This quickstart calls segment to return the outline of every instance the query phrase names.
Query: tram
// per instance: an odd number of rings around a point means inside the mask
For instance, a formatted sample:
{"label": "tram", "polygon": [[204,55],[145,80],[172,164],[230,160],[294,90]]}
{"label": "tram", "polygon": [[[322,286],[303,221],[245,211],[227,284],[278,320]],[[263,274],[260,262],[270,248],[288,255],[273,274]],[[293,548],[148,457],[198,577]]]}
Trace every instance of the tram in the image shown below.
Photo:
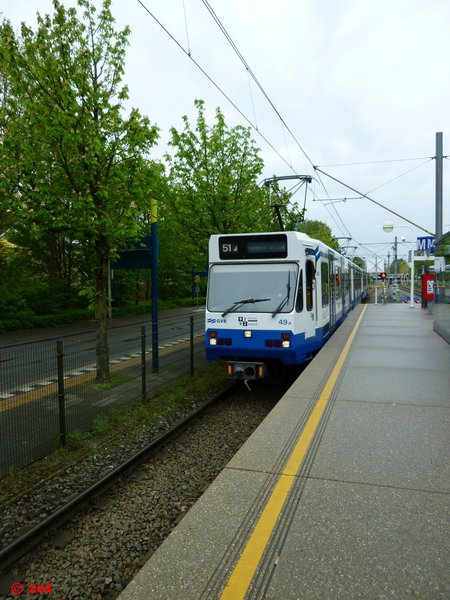
{"label": "tram", "polygon": [[209,267],[206,311],[205,344],[207,360],[227,360],[227,377],[245,381],[267,378],[275,383],[280,379],[290,365],[298,365],[312,359],[354,306],[367,298],[369,287],[369,275],[357,265],[320,241],[298,232],[284,232],[212,235],[209,242]]}

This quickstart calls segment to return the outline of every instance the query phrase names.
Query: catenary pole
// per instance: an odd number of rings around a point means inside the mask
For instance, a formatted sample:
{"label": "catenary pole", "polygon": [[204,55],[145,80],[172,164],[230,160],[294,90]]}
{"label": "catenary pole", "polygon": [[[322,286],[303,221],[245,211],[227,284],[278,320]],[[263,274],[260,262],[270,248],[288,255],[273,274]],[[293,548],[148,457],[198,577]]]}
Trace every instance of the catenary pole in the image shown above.
{"label": "catenary pole", "polygon": [[159,368],[158,328],[158,254],[159,250],[158,237],[157,203],[157,201],[153,199],[151,201],[151,226],[152,248],[152,271],[151,275],[152,281],[152,372],[158,372]]}
{"label": "catenary pole", "polygon": [[443,230],[443,132],[437,132],[436,135],[436,224],[435,237],[436,239],[442,236]]}

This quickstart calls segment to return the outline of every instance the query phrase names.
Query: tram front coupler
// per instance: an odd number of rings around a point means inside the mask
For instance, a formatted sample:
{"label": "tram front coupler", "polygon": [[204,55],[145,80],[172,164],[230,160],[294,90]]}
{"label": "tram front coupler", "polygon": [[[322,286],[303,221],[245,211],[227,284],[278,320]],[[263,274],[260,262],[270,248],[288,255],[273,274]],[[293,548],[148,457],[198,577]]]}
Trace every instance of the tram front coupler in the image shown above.
{"label": "tram front coupler", "polygon": [[248,381],[264,379],[266,372],[266,365],[261,362],[231,361],[227,361],[227,378],[242,381],[250,391]]}

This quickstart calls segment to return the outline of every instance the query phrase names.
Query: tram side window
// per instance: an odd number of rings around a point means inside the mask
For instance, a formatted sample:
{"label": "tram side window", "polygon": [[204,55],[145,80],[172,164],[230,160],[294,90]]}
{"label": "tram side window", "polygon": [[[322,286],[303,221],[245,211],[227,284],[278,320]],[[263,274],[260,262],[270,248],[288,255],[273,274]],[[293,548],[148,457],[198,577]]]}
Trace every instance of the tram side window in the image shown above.
{"label": "tram side window", "polygon": [[343,281],[343,277],[342,270],[340,265],[337,265],[336,269],[335,284],[335,299],[339,298],[341,296],[342,290],[341,285],[342,287]]}
{"label": "tram side window", "polygon": [[322,278],[321,280],[322,302],[322,306],[327,306],[329,303],[329,274],[328,263],[324,262],[321,265]]}
{"label": "tram side window", "polygon": [[354,299],[358,300],[359,294],[358,286],[359,284],[359,272],[355,269],[353,274],[353,278],[354,288],[353,293]]}
{"label": "tram side window", "polygon": [[313,308],[313,285],[315,273],[315,269],[312,261],[308,260],[306,263],[306,307],[307,311],[311,311]]}
{"label": "tram side window", "polygon": [[301,268],[299,276],[299,281],[297,293],[296,306],[296,312],[302,312],[303,310],[304,305],[303,292],[304,287],[303,282],[303,271]]}

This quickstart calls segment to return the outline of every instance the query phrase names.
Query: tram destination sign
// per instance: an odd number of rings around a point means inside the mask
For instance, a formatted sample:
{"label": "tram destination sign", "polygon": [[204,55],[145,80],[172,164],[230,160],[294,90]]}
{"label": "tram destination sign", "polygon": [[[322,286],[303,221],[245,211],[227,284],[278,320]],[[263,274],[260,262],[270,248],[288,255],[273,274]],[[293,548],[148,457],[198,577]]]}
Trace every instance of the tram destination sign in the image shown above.
{"label": "tram destination sign", "polygon": [[219,236],[219,255],[221,260],[263,259],[286,258],[288,253],[287,244],[287,237],[285,234],[265,235],[253,235],[229,236]]}

